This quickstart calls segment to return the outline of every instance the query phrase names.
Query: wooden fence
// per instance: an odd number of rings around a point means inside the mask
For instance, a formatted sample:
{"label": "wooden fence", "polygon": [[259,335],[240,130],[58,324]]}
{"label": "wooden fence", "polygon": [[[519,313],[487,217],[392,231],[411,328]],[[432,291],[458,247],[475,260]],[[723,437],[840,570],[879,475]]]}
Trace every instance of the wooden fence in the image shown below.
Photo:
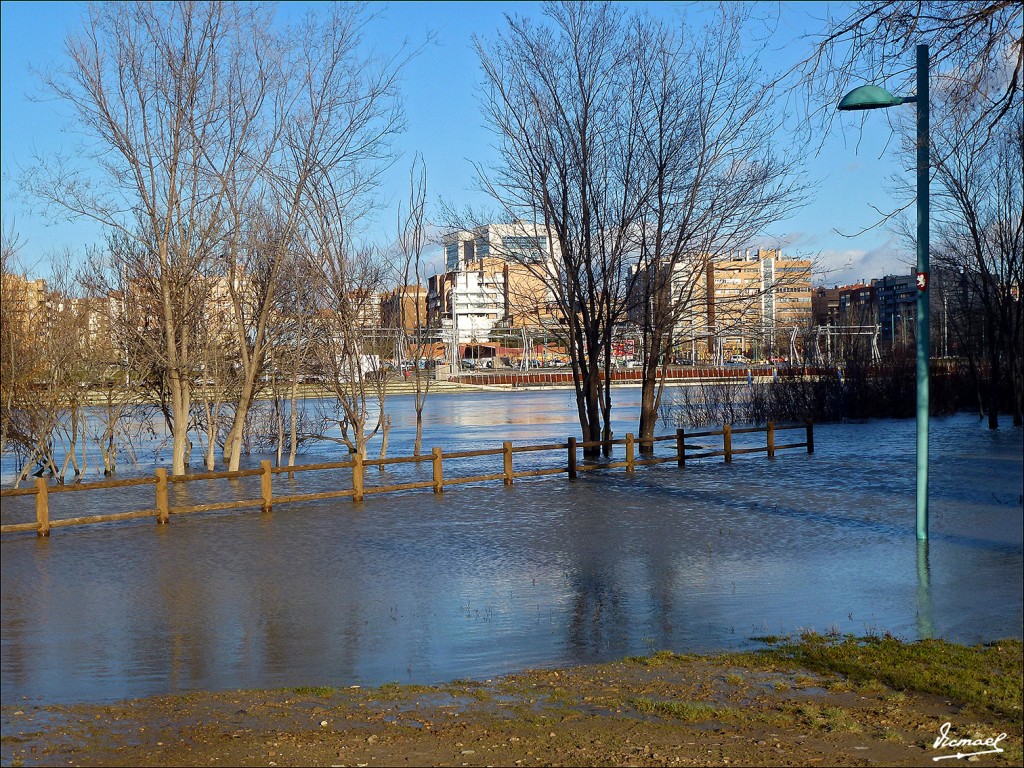
{"label": "wooden fence", "polygon": [[[603,447],[605,443],[598,441],[584,443],[570,436],[565,443],[519,446],[504,441],[501,448],[448,452],[436,447],[429,454],[371,460],[355,453],[349,461],[275,467],[268,460],[262,461],[259,469],[209,472],[169,477],[166,468],[157,468],[153,477],[85,483],[50,485],[45,478],[37,478],[33,487],[0,490],[0,498],[35,495],[36,522],[0,525],[0,534],[35,530],[40,537],[48,537],[52,528],[152,517],[161,525],[168,523],[172,515],[239,508],[258,508],[268,513],[275,504],[349,497],[357,502],[371,494],[429,488],[441,494],[446,486],[502,480],[505,485],[511,485],[515,479],[561,474],[575,479],[580,472],[623,468],[629,475],[638,467],[674,462],[682,469],[687,461],[721,456],[729,464],[737,454],[763,453],[772,458],[780,450],[806,447],[809,454],[814,451],[813,423],[777,426],[770,422],[764,427],[734,428],[729,424],[715,430],[689,431],[680,428],[673,434],[637,440],[632,433],[611,442],[608,459],[581,464],[578,454],[580,450]],[[146,485],[155,486],[155,507],[136,511],[50,520],[49,495],[60,493],[105,490]],[[213,479],[251,477],[260,476],[260,497],[188,506],[170,506],[170,484]],[[273,496],[273,475],[351,468],[351,487],[325,492]],[[432,464],[432,479],[371,487],[366,484],[366,468],[425,462]],[[501,471],[480,475],[445,477],[444,460],[502,456]],[[515,471],[513,464],[514,455],[536,452],[565,452],[567,464],[553,467]],[[637,446],[644,443],[652,445],[652,453],[658,443],[670,443],[673,449],[671,456],[637,458]],[[766,433],[765,446],[733,448],[733,435]],[[806,436],[804,442],[776,444],[777,431],[803,429]],[[721,448],[688,444],[687,440],[721,436]],[[615,461],[614,446],[624,446],[624,458]]]}

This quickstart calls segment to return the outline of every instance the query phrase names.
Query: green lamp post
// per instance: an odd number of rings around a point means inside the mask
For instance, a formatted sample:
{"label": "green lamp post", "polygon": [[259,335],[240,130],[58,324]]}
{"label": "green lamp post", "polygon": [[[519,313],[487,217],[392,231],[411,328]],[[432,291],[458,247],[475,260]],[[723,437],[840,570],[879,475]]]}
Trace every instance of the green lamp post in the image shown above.
{"label": "green lamp post", "polygon": [[917,449],[916,532],[918,540],[926,540],[928,536],[928,460],[930,339],[929,312],[929,99],[928,81],[929,58],[927,45],[917,45],[916,52],[917,95],[909,97],[894,96],[884,89],[871,85],[861,86],[848,93],[837,106],[842,111],[877,109],[915,102],[917,106],[917,283],[916,395]]}

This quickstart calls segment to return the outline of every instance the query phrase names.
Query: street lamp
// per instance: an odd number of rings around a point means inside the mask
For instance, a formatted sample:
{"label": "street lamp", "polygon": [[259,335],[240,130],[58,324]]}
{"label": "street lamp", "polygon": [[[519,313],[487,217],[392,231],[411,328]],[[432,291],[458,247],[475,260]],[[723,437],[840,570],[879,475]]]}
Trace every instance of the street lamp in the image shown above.
{"label": "street lamp", "polygon": [[909,97],[894,96],[880,87],[869,85],[858,87],[846,95],[837,106],[842,111],[877,109],[915,102],[917,106],[917,270],[916,274],[917,294],[916,384],[917,452],[916,531],[918,540],[926,540],[928,536],[928,460],[930,328],[929,321],[929,134],[928,45],[916,46],[917,95]]}

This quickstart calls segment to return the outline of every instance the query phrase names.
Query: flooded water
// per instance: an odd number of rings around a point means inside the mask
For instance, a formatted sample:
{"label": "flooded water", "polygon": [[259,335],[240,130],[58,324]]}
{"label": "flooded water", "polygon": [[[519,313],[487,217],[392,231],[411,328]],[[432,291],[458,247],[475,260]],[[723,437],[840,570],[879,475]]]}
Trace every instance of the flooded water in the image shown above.
{"label": "flooded water", "polygon": [[[275,507],[274,513],[230,512],[175,517],[163,528],[148,521],[55,530],[50,541],[11,535],[2,541],[2,701],[97,702],[188,690],[436,682],[458,678],[486,678],[527,668],[572,665],[667,649],[682,652],[748,648],[754,636],[801,631],[889,632],[909,640],[932,635],[968,643],[1022,635],[1022,431],[1008,428],[992,433],[974,418],[960,416],[932,421],[931,540],[919,548],[914,535],[914,421],[817,426],[815,454],[785,450],[773,462],[760,455],[638,470],[632,479],[619,470],[500,484],[452,487],[439,496],[423,491]],[[556,442],[576,432],[570,392],[437,396],[428,401],[426,448],[497,447],[503,441]],[[130,507],[129,493],[105,497],[82,493],[50,497],[79,514]],[[390,455],[409,454],[413,420],[396,397]],[[616,432],[633,430],[638,390],[620,390]],[[11,499],[4,503],[4,522],[22,514]],[[329,454],[324,451],[302,457],[309,463]]]}

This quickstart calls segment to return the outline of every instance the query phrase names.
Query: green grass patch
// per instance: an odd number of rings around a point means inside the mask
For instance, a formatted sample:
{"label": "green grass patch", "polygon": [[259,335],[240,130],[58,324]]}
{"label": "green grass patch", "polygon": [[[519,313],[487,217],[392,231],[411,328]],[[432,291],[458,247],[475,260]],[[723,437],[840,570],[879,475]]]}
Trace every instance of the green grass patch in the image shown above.
{"label": "green grass patch", "polygon": [[321,686],[303,686],[292,689],[295,694],[299,695],[308,696],[310,695],[324,698],[328,698],[334,695],[336,691],[333,687]]}
{"label": "green grass patch", "polygon": [[801,723],[821,730],[834,731],[847,731],[854,732],[860,730],[860,725],[844,708],[832,706],[824,706],[812,703],[802,703],[800,704],[783,706],[781,710],[791,715]]}
{"label": "green grass patch", "polygon": [[627,663],[650,667],[656,667],[661,666],[667,663],[683,660],[688,657],[675,654],[671,651],[661,650],[650,655],[642,656],[628,656],[623,660]]}
{"label": "green grass patch", "polygon": [[871,690],[879,683],[898,690],[923,692],[943,696],[964,704],[1020,720],[1024,669],[1024,645],[1018,640],[1008,640],[972,647],[936,640],[904,642],[892,637],[832,638],[815,634],[806,634],[798,641],[787,641],[762,653],[818,672],[839,674],[854,682],[860,690]]}
{"label": "green grass patch", "polygon": [[657,700],[642,697],[628,700],[628,704],[641,713],[668,716],[687,722],[712,720],[720,719],[724,716],[728,716],[731,712],[730,708],[717,706],[705,703]]}

